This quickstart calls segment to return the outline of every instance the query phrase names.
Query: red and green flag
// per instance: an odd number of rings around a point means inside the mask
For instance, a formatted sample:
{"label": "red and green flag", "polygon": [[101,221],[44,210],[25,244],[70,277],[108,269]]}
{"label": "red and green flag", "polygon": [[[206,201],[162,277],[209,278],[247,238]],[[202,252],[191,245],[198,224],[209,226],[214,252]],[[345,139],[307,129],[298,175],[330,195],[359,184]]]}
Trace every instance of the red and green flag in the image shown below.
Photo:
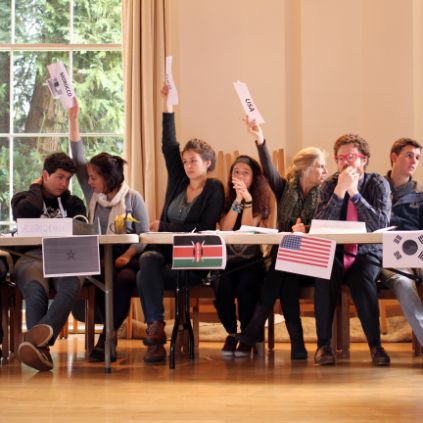
{"label": "red and green flag", "polygon": [[216,235],[189,234],[191,235],[174,235],[173,242],[173,258],[172,269],[224,269],[226,266],[226,247],[224,241],[220,236]]}

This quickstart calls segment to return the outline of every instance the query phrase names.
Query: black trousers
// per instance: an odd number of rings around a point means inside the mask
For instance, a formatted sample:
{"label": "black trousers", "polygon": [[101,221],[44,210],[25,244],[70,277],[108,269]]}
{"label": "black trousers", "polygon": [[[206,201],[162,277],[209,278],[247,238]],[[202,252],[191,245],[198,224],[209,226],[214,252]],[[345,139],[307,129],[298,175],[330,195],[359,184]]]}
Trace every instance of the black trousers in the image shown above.
{"label": "black trousers", "polygon": [[250,266],[236,270],[239,267],[248,263],[240,263],[238,264],[228,263],[225,270],[222,274],[216,288],[215,293],[216,297],[215,304],[219,317],[227,333],[237,333],[237,317],[235,299],[237,299],[238,309],[238,315],[241,326],[241,330],[245,329],[253,316],[256,304],[258,300],[259,290],[263,282],[264,274],[264,266],[262,262],[250,265]]}
{"label": "black trousers", "polygon": [[261,290],[261,301],[263,305],[272,307],[277,299],[279,298],[282,310],[286,323],[298,323],[300,320],[300,296],[301,288],[307,286],[312,286],[314,282],[314,278],[306,276],[275,270],[275,259],[274,259]]}
{"label": "black trousers", "polygon": [[330,280],[316,278],[315,285],[315,312],[318,346],[329,344],[332,337],[332,326],[336,304],[342,282],[349,287],[352,298],[357,310],[358,316],[370,347],[377,346],[381,344],[380,334],[378,301],[376,280],[380,272],[380,266],[375,263],[376,259],[372,257],[359,255],[346,273],[344,269],[342,256],[335,256],[333,268]]}

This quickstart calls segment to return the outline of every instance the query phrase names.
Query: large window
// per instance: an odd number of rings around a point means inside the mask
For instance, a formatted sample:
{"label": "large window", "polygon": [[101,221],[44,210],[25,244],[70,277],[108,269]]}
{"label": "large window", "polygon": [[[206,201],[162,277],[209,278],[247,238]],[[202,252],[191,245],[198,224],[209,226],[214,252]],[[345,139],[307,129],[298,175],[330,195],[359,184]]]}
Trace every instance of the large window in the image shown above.
{"label": "large window", "polygon": [[[80,126],[88,157],[102,150],[121,155],[123,147],[123,83],[121,41],[121,0],[0,0],[0,229],[7,229],[12,219],[9,199],[16,192],[28,189],[31,182],[39,176],[44,158],[55,151],[69,151],[67,114],[58,100],[53,99],[46,84],[48,77],[47,65],[58,60],[63,61],[68,69],[80,104]],[[72,189],[75,193],[81,194],[77,181],[73,180]]]}

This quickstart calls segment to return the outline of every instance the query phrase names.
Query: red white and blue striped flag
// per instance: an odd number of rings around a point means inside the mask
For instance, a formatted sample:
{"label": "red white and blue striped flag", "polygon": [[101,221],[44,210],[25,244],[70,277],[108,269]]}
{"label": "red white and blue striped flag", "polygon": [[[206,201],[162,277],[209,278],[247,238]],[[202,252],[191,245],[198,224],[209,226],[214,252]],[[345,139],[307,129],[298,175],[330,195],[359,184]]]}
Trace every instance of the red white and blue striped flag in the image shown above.
{"label": "red white and blue striped flag", "polygon": [[288,234],[283,237],[279,246],[275,268],[277,270],[283,271],[327,279],[330,279],[336,246],[336,242],[331,240],[304,235]]}

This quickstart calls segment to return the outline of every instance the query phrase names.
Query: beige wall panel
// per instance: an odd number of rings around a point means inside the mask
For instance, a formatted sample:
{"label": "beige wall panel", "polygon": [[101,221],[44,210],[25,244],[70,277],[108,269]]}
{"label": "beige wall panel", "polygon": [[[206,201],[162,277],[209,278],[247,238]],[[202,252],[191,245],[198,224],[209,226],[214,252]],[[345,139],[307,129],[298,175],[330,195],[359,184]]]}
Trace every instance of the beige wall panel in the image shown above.
{"label": "beige wall panel", "polygon": [[181,143],[194,136],[202,138],[209,142],[218,150],[230,151],[235,149],[248,154],[256,154],[251,137],[247,134],[242,121],[243,113],[232,83],[238,79],[248,83],[252,95],[266,121],[264,127],[266,136],[272,148],[284,147],[285,139],[284,133],[286,109],[285,91],[284,22],[284,2],[279,0],[266,0],[262,1],[250,0],[179,0],[172,3],[172,37],[170,53],[174,55],[174,73],[180,97],[180,105],[176,108],[178,137]]}
{"label": "beige wall panel", "polygon": [[[182,144],[193,135],[207,140],[218,150],[238,150],[244,153],[256,155],[254,143],[246,133],[242,121],[243,112],[231,83],[237,79],[247,82],[254,98],[266,121],[264,129],[270,149],[285,148],[288,162],[299,148],[315,144],[329,151],[329,169],[333,172],[332,145],[336,138],[345,132],[357,132],[371,142],[372,154],[370,169],[384,173],[389,165],[388,156],[390,144],[400,136],[411,136],[423,143],[423,0],[208,0],[176,0],[171,2],[168,53],[174,55],[174,74],[180,97],[180,105],[176,107],[178,139]],[[421,179],[423,174],[423,166],[416,175]]]}

